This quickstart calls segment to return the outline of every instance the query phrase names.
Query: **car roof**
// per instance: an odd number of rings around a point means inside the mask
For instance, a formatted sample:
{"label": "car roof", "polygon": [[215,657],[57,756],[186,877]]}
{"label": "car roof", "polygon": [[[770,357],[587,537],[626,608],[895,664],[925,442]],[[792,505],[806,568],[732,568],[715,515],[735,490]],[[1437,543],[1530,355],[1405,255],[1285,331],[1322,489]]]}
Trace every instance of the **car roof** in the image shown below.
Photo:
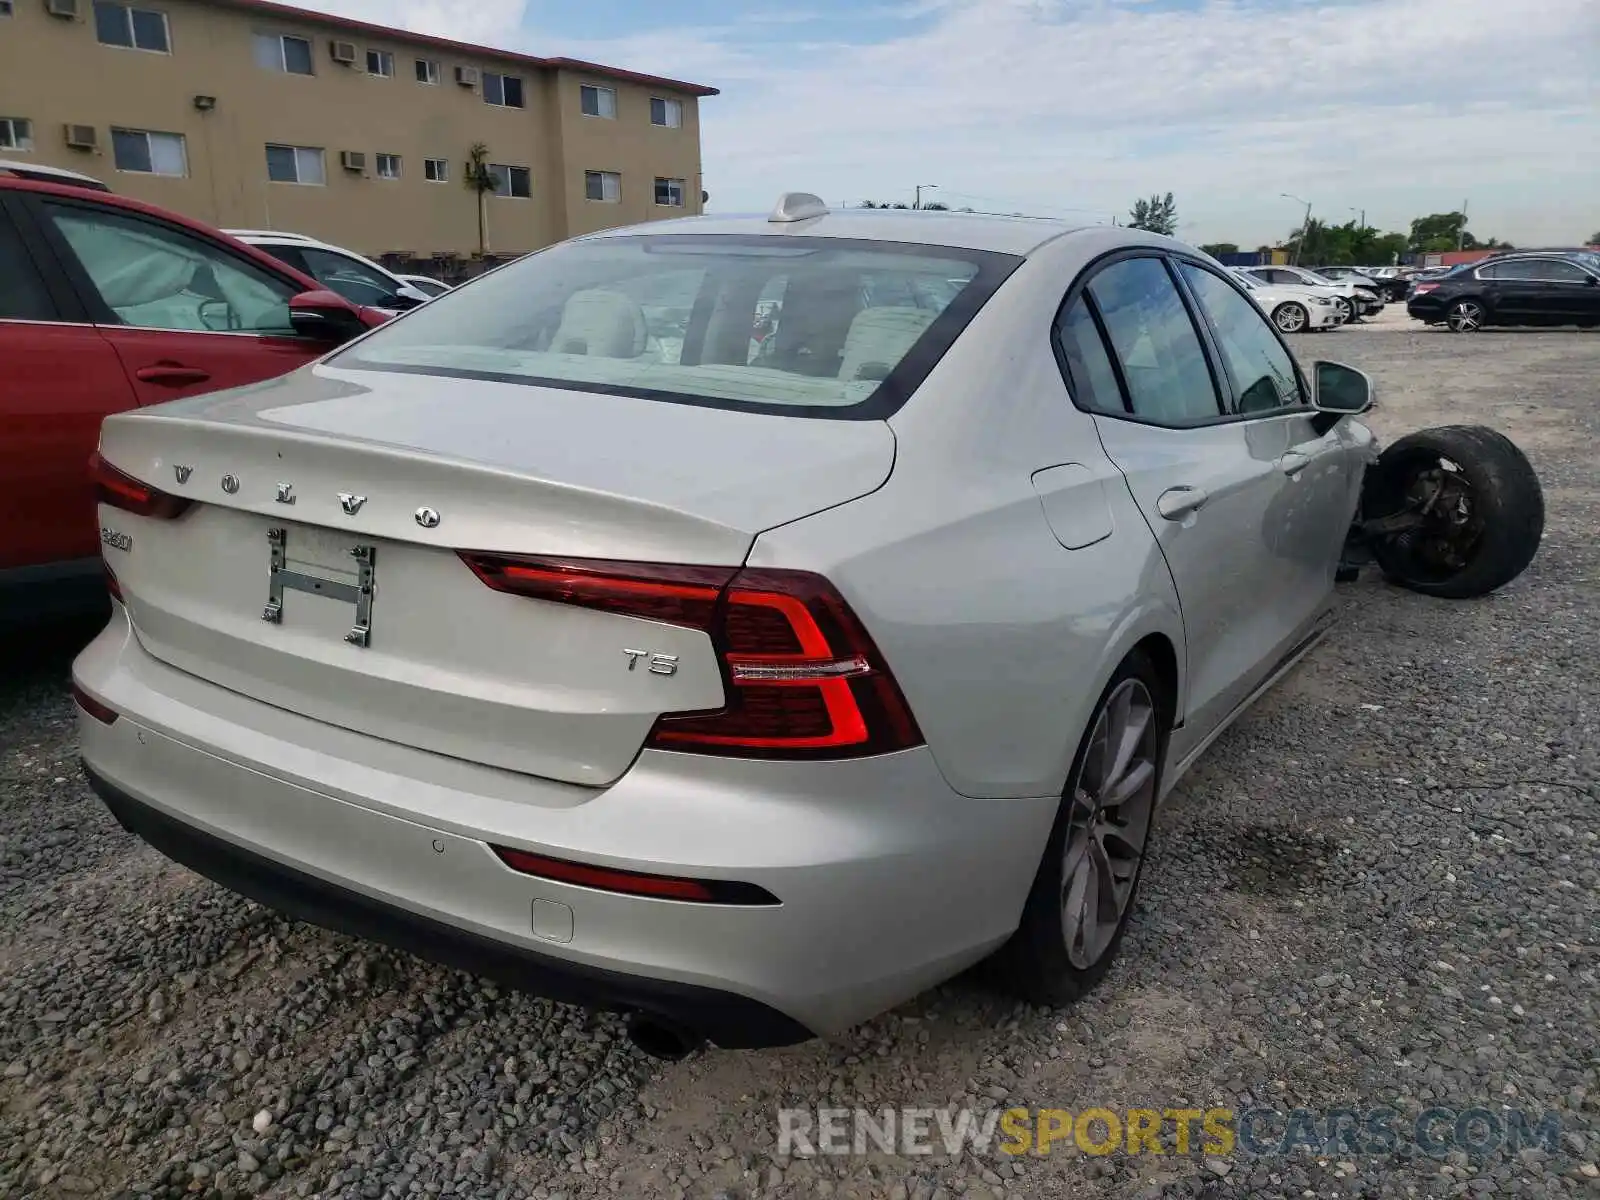
{"label": "car roof", "polygon": [[[813,195],[786,192],[772,214],[717,215],[690,217],[605,230],[586,236],[591,239],[648,234],[745,235],[784,235],[922,244],[1025,256],[1058,237],[1089,226],[1054,219],[952,212],[944,210],[892,210],[849,208],[832,211]],[[774,219],[781,208],[812,201],[816,206],[795,210],[818,215]]]}
{"label": "car roof", "polygon": [[283,231],[228,228],[223,231],[242,240],[268,240],[301,242],[320,245],[324,244],[312,236]]}
{"label": "car roof", "polygon": [[0,177],[7,177],[53,183],[110,193],[110,187],[101,180],[85,174],[65,169],[14,160],[0,159]]}

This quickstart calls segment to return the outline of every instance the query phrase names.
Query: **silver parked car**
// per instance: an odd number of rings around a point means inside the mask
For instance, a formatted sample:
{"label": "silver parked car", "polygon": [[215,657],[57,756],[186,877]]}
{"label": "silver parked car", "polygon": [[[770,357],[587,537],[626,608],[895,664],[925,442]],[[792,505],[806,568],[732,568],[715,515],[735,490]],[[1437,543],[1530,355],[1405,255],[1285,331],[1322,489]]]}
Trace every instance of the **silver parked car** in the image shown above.
{"label": "silver parked car", "polygon": [[284,378],[111,417],[96,466],[116,615],[73,667],[87,772],[121,822],[173,857],[284,911],[566,999],[630,1010],[640,1045],[675,1053],[704,1036],[730,1048],[780,1044],[850,1027],[989,956],[1019,994],[1044,1003],[1072,999],[1104,974],[1125,928],[1160,799],[1214,738],[1318,640],[1372,450],[1366,377],[1330,363],[1304,375],[1265,315],[1223,268],[1174,241],[1134,230],[953,214],[830,212],[815,197],[788,194],[769,218],[700,218],[597,233],[542,251],[446,294]]}

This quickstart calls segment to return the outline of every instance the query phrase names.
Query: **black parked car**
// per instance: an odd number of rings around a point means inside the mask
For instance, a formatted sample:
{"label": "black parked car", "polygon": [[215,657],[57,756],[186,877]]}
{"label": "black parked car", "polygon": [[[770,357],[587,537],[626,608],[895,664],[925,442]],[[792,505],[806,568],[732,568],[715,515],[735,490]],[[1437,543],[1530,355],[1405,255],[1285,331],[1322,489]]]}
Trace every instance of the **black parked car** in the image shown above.
{"label": "black parked car", "polygon": [[1557,325],[1600,326],[1600,256],[1589,253],[1565,254],[1515,254],[1500,256],[1454,270],[1436,279],[1415,281],[1407,306],[1408,315],[1429,324],[1445,323],[1454,332],[1474,332],[1488,325]]}

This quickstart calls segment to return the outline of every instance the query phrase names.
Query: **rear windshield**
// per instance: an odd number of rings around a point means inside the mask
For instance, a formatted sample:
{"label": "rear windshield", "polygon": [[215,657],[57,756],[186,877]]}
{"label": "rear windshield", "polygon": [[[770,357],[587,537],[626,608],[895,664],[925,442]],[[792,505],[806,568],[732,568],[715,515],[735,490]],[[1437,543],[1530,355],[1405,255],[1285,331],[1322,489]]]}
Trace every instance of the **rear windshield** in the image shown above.
{"label": "rear windshield", "polygon": [[478,378],[796,415],[861,419],[887,416],[902,404],[1019,260],[1010,255],[910,244],[783,236],[640,235],[569,242],[519,260],[442,296],[373,334],[330,360],[339,367]]}

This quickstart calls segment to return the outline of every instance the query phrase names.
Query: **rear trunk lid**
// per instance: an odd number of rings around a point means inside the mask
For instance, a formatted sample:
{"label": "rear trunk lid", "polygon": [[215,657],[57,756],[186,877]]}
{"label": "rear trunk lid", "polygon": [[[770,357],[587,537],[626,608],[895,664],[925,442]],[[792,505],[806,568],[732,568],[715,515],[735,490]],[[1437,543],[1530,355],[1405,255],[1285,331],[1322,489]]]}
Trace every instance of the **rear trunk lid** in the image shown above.
{"label": "rear trunk lid", "polygon": [[[103,426],[101,452],[112,466],[195,505],[177,519],[160,520],[102,506],[101,524],[131,538],[131,549],[107,549],[142,646],[165,662],[234,691],[331,724],[504,769],[594,786],[612,782],[628,768],[660,713],[718,708],[724,701],[721,670],[709,637],[697,630],[497,592],[476,578],[457,551],[736,567],[759,532],[873,491],[886,480],[894,459],[893,436],[885,422],[793,418],[509,383],[339,370],[321,365],[277,380],[114,417]],[[633,668],[630,650],[678,656],[671,676]]]}

